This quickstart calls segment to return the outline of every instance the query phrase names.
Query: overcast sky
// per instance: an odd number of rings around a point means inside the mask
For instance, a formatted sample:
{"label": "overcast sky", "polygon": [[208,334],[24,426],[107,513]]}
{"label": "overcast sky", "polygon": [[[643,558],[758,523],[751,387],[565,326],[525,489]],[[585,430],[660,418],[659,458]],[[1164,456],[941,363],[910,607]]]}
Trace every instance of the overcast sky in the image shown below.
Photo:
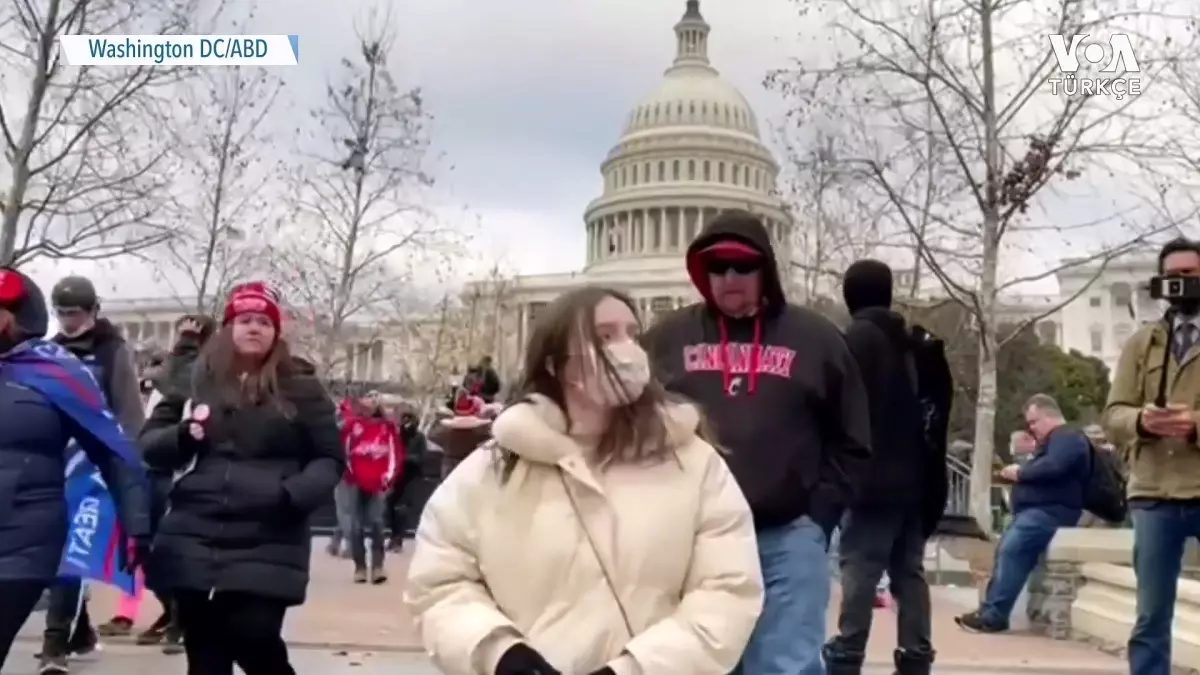
{"label": "overcast sky", "polygon": [[[525,273],[579,269],[585,258],[582,210],[602,190],[599,165],[618,137],[628,110],[653,90],[675,54],[673,26],[685,9],[685,0],[408,0],[393,5],[392,18],[398,37],[391,64],[398,81],[423,87],[430,112],[435,116],[431,138],[438,158],[433,165],[439,183],[431,199],[446,220],[480,224],[476,259],[496,258]],[[777,96],[761,87],[764,74],[798,51],[792,47],[799,19],[791,0],[703,0],[702,11],[713,27],[710,52],[716,66],[745,93],[765,123],[782,111]],[[285,70],[288,104],[277,113],[282,128],[322,99],[325,86],[342,56],[355,56],[355,28],[374,5],[368,0],[347,0],[336,5],[320,0],[261,0],[250,32],[300,34],[300,66]],[[129,261],[99,266],[71,262],[51,270],[38,266],[39,279],[49,282],[69,269],[101,276],[106,292],[124,297],[144,297],[153,282],[148,270],[132,271]],[[229,0],[234,12],[244,0]]]}
{"label": "overcast sky", "polygon": [[[628,111],[657,85],[675,50],[672,28],[684,10],[685,0],[407,0],[392,4],[392,18],[398,37],[391,62],[400,83],[423,86],[428,107],[435,117],[431,136],[438,159],[433,167],[439,183],[429,200],[448,222],[481,223],[474,260],[500,260],[525,273],[577,270],[584,263],[583,209],[602,189],[598,166],[617,139]],[[816,17],[801,18],[795,0],[702,0],[702,11],[713,28],[709,51],[715,65],[752,103],[765,130],[779,120],[784,108],[777,95],[761,86],[765,73],[819,47],[814,40],[797,37],[803,25],[812,30]],[[300,66],[279,71],[286,77],[286,104],[278,107],[273,123],[292,128],[323,100],[325,85],[342,57],[355,57],[355,27],[373,6],[371,0],[259,0],[249,32],[300,35]],[[36,268],[37,279],[47,284],[68,271],[96,275],[104,293],[125,298],[166,294],[148,270],[121,260],[97,266],[78,263]],[[1057,243],[1040,244],[1029,257],[1044,259]],[[248,0],[228,0],[231,14],[245,13]],[[1095,198],[1094,187],[1077,196],[1077,204]],[[1052,292],[1054,283],[1038,287]],[[1066,208],[1076,213],[1087,205]]]}

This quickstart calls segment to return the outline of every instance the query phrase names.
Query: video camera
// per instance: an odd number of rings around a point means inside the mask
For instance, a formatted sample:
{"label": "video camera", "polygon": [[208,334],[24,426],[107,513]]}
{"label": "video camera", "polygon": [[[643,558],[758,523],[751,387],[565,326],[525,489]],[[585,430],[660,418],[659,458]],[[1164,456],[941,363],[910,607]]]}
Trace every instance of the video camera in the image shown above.
{"label": "video camera", "polygon": [[1150,297],[1156,300],[1193,300],[1200,299],[1200,277],[1192,276],[1164,276],[1160,275],[1152,278],[1149,285]]}

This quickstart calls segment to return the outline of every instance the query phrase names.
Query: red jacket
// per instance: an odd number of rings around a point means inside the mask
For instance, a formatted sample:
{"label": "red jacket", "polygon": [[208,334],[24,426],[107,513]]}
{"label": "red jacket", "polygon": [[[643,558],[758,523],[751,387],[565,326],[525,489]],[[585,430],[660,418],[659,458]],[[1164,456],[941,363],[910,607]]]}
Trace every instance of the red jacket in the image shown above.
{"label": "red jacket", "polygon": [[398,429],[394,423],[384,417],[346,415],[342,431],[342,440],[347,452],[347,471],[346,480],[368,494],[379,494],[391,488],[398,478],[404,464],[405,450]]}

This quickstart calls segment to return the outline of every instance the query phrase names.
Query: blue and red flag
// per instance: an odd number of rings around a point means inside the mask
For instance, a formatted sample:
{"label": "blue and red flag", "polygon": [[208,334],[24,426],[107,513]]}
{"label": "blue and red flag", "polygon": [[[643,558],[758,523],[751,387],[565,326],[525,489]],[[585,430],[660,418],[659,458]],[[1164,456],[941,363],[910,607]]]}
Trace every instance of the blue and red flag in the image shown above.
{"label": "blue and red flag", "polygon": [[18,383],[40,393],[52,405],[68,418],[79,432],[72,446],[76,448],[67,465],[65,488],[69,522],[68,534],[58,575],[98,580],[117,586],[128,592],[134,590],[134,578],[123,569],[127,545],[113,497],[91,458],[102,452],[113,456],[146,485],[146,475],[134,443],[128,438],[105,403],[102,391],[87,367],[67,350],[52,341],[37,339],[25,342],[3,358],[3,366]]}

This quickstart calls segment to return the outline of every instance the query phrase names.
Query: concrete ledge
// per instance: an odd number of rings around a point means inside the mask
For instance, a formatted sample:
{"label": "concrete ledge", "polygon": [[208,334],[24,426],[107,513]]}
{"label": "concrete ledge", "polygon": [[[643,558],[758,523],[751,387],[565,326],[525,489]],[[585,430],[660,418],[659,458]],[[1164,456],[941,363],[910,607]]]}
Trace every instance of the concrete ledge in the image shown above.
{"label": "concrete ledge", "polygon": [[[1046,559],[1050,561],[1085,563],[1108,563],[1124,565],[1131,564],[1134,536],[1133,529],[1087,528],[1059,528],[1047,552]],[[1195,539],[1189,539],[1183,561],[1184,567],[1200,566],[1200,546]]]}
{"label": "concrete ledge", "polygon": [[[1082,566],[1082,581],[1071,609],[1071,630],[1087,639],[1124,650],[1136,618],[1136,578],[1130,567],[1106,563],[1087,563]],[[1172,638],[1172,659],[1174,668],[1189,672],[1200,670],[1200,582],[1180,578]]]}

